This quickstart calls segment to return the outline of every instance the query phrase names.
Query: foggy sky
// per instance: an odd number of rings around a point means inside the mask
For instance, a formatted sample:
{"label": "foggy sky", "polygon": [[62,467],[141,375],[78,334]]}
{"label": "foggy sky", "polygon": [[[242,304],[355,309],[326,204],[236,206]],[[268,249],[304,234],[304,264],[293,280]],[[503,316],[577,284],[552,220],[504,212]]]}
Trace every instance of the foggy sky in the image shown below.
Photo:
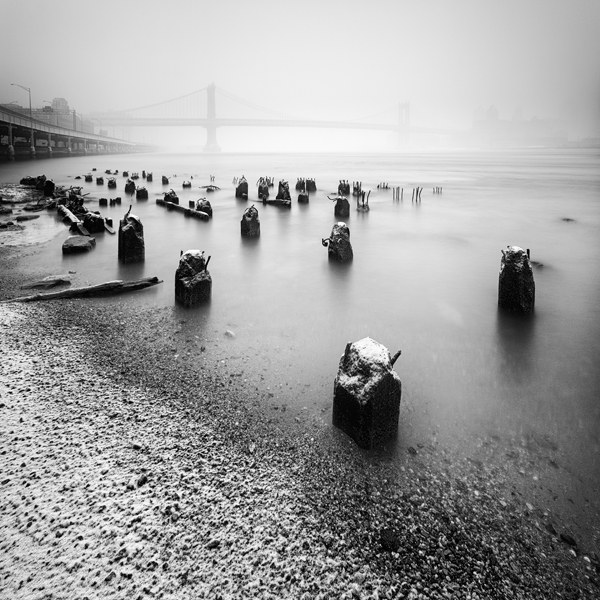
{"label": "foggy sky", "polygon": [[0,101],[28,104],[27,92],[9,85],[14,82],[31,88],[34,107],[63,96],[77,112],[116,110],[146,105],[190,93],[211,83],[260,106],[305,118],[348,119],[371,115],[410,101],[411,124],[470,129],[474,110],[495,105],[503,119],[510,119],[517,105],[525,118],[571,117],[575,136],[600,136],[600,0],[299,0],[208,0],[118,0],[0,0],[0,73]]}

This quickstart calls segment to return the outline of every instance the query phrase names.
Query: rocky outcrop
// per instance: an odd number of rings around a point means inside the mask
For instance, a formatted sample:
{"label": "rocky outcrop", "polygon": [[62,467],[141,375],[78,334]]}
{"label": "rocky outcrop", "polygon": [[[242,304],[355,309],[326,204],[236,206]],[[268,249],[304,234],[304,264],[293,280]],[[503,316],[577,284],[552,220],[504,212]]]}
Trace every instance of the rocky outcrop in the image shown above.
{"label": "rocky outcrop", "polygon": [[349,342],[340,361],[338,373],[334,382],[333,425],[344,431],[361,447],[370,449],[396,436],[397,434],[401,396],[401,380],[393,369],[393,365],[400,352],[392,358],[387,348],[374,340],[368,337],[353,343]]}
{"label": "rocky outcrop", "polygon": [[96,246],[96,239],[90,236],[75,235],[67,238],[64,242],[62,248],[62,254],[75,254],[88,252]]}
{"label": "rocky outcrop", "polygon": [[300,192],[298,196],[298,202],[301,203],[308,203],[309,201],[309,196],[307,192]]}
{"label": "rocky outcrop", "polygon": [[145,261],[145,244],[144,239],[143,226],[140,220],[137,216],[130,214],[131,206],[129,211],[120,221],[118,235],[118,259],[122,262],[128,263]]}
{"label": "rocky outcrop", "polygon": [[528,314],[533,313],[535,300],[535,285],[531,263],[527,252],[518,246],[508,246],[506,250],[502,250],[502,255],[499,282],[498,303],[501,308],[513,312]]}
{"label": "rocky outcrop", "polygon": [[207,269],[208,264],[210,260],[210,256],[206,260],[203,252],[194,249],[187,251],[181,255],[179,263],[175,276],[175,294],[176,300],[186,306],[193,306],[210,299],[212,286],[212,279]]}
{"label": "rocky outcrop", "polygon": [[341,262],[347,262],[353,260],[353,252],[350,240],[350,232],[348,226],[343,222],[337,222],[333,227],[329,238],[324,238],[322,241],[323,246],[328,247],[328,253],[329,259],[335,260]]}
{"label": "rocky outcrop", "polygon": [[254,205],[253,205],[244,211],[241,221],[241,235],[247,237],[256,237],[260,236],[260,223],[258,211]]}

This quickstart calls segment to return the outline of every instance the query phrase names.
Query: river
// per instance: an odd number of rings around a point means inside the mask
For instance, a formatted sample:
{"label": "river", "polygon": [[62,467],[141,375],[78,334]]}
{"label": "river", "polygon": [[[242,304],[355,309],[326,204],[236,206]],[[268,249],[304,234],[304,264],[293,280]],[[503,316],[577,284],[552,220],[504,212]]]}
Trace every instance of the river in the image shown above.
{"label": "river", "polygon": [[[0,164],[0,183],[17,183],[22,176],[42,173],[62,185],[82,185],[91,199],[122,196],[122,206],[100,208],[116,225],[131,203],[124,191],[125,178],[118,174],[118,191],[73,179],[97,169],[95,176],[109,169],[154,172],[154,182],[137,181],[149,189],[149,201],[130,201],[145,227],[146,261],[139,265],[120,265],[117,260],[117,235],[97,234],[97,246],[90,254],[62,257],[60,246],[69,233],[52,213],[28,225],[29,231],[48,237],[41,259],[48,273],[77,272],[75,284],[158,275],[164,284],[108,302],[133,303],[142,310],[170,308],[170,319],[185,320],[185,334],[201,341],[212,361],[268,393],[269,402],[330,419],[334,376],[346,342],[369,336],[402,355],[395,366],[403,382],[400,435],[403,446],[420,440],[473,449],[482,435],[535,444],[553,454],[577,479],[581,495],[598,498],[600,469],[600,151],[567,149],[523,149],[372,155],[341,154],[148,154],[80,157]],[[535,267],[536,303],[533,317],[520,318],[498,312],[497,299],[501,249],[511,244],[531,249],[531,258],[544,266]],[[371,190],[368,214],[352,210],[348,220],[355,259],[346,267],[329,263],[320,239],[328,236],[336,220],[328,194],[335,193],[339,179],[362,181],[364,189]],[[174,276],[181,250],[197,248],[211,255],[212,299],[209,305],[189,310],[174,305]],[[204,195],[211,201],[215,215],[209,223],[190,219],[155,204],[155,199],[173,187],[183,205]],[[292,209],[264,205],[257,200],[256,180],[262,175],[289,180],[293,198]],[[244,209],[254,202],[260,210],[261,238],[249,241],[240,237],[240,220]],[[319,188],[307,205],[298,204],[293,191],[297,177],[314,177]],[[244,175],[250,183],[250,200],[235,200],[233,178]],[[422,186],[421,203],[411,202],[412,188]],[[222,189],[209,195],[199,188],[212,182]],[[404,187],[404,200],[394,200],[391,187]],[[191,189],[182,189],[182,181],[193,177]],[[171,177],[168,187],[161,184],[161,174]],[[391,189],[377,189],[384,182]]]}

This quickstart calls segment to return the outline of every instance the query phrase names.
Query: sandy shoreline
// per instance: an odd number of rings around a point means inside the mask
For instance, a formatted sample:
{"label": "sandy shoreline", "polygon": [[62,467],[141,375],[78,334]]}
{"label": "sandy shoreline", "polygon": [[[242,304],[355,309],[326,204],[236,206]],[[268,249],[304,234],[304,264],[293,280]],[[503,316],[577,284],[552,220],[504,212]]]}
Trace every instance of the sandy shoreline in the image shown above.
{"label": "sandy shoreline", "polygon": [[[162,310],[140,315],[123,305],[63,301],[34,304],[0,304],[2,359],[0,370],[1,439],[0,598],[203,598],[502,598],[599,597],[599,564],[593,548],[569,546],[567,529],[544,509],[531,504],[498,468],[425,445],[399,465],[361,450],[322,419],[286,420],[266,413],[262,391],[198,366],[192,347],[187,360],[173,360],[174,349],[187,343],[176,331],[165,331]],[[21,275],[34,276],[33,269],[18,248],[0,248],[2,298],[16,296]]]}

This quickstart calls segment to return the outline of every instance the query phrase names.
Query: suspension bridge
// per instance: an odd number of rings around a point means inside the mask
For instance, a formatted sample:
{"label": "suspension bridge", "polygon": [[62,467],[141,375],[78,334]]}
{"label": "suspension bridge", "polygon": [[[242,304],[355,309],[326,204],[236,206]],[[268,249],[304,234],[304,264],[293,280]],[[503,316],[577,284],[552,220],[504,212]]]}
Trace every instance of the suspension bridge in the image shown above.
{"label": "suspension bridge", "polygon": [[[153,104],[132,109],[106,112],[96,112],[88,117],[101,122],[102,126],[133,127],[202,127],[207,130],[205,152],[220,152],[216,134],[218,127],[263,127],[332,128],[388,131],[397,133],[400,138],[411,133],[433,133],[450,135],[456,132],[440,129],[414,127],[410,126],[410,108],[408,103],[404,102],[393,108],[369,117],[348,121],[305,119],[283,114],[257,105],[212,84],[204,88],[176,98]],[[388,118],[387,122],[381,122],[387,113]]]}

